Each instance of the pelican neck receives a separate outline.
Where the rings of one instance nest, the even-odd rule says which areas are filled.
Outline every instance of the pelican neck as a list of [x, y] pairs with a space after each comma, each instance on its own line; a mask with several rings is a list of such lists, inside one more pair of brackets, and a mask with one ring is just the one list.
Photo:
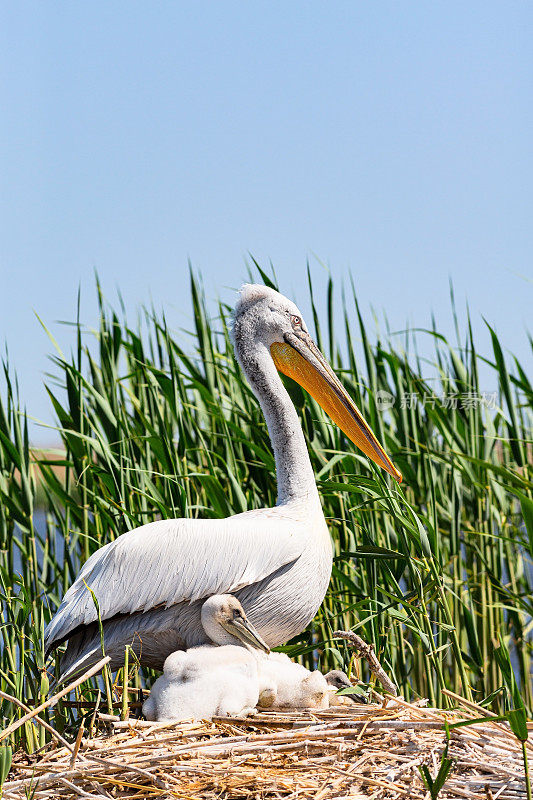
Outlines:
[[264, 414], [275, 458], [277, 482], [277, 505], [287, 505], [295, 501], [304, 501], [320, 505], [320, 501], [305, 439], [299, 417], [287, 391], [284, 386], [267, 347], [262, 344], [252, 352], [244, 354], [236, 349], [238, 359]]

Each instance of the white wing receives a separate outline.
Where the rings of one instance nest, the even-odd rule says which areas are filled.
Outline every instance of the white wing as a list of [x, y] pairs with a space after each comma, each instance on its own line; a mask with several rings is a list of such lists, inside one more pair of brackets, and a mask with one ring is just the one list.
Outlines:
[[301, 521], [282, 515], [279, 509], [265, 509], [245, 513], [224, 519], [202, 520], [177, 519], [157, 521], [128, 532], [101, 548], [90, 557], [65, 595], [59, 608], [46, 630], [45, 641], [47, 649], [68, 637], [77, 627], [97, 621], [97, 613], [89, 588], [93, 591], [98, 601], [102, 621], [120, 614], [129, 614], [187, 601], [191, 602], [215, 594], [233, 592], [263, 579], [285, 565], [294, 562], [302, 554], [305, 544], [305, 531]]

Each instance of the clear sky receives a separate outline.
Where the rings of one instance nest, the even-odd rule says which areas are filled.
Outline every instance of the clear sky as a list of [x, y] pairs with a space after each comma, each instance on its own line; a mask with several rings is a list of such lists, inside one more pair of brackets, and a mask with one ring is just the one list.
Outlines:
[[[129, 311], [151, 298], [179, 328], [188, 312], [187, 257], [203, 272], [209, 294], [227, 299], [245, 275], [244, 258], [249, 250], [266, 265], [272, 258], [287, 294], [301, 298], [306, 257], [316, 255], [329, 265], [336, 279], [353, 271], [363, 307], [386, 311], [394, 326], [427, 325], [433, 309], [446, 333], [451, 330], [447, 282], [452, 276], [460, 306], [468, 299], [481, 342], [486, 342], [481, 314], [494, 324], [505, 345], [531, 366], [525, 331], [530, 324], [532, 303], [533, 3], [452, 0], [306, 2], [111, 0], [21, 1], [0, 4], [1, 126], [0, 342], [6, 342], [30, 413], [51, 420], [42, 386], [50, 346], [33, 313], [37, 310], [68, 352], [73, 332], [54, 323], [75, 318], [78, 285], [82, 287], [84, 321], [95, 322], [93, 268], [98, 270], [109, 299], [121, 288]], [[33, 429], [35, 441], [49, 441], [49, 434]], [[315, 261], [314, 272], [321, 282], [325, 271]]]

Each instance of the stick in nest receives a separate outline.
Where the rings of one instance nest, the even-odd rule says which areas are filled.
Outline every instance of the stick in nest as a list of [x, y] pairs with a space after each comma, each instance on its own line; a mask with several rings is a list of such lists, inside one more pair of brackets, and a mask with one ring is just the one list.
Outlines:
[[332, 637], [346, 639], [357, 652], [359, 655], [367, 661], [370, 670], [376, 677], [385, 689], [395, 696], [399, 693], [396, 685], [387, 675], [383, 669], [376, 655], [372, 644], [368, 644], [359, 636], [351, 631], [344, 631], [340, 630], [333, 632]]

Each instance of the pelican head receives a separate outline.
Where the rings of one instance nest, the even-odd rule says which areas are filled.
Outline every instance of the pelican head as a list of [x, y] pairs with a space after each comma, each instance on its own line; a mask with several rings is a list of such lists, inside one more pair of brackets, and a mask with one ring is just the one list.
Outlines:
[[352, 684], [344, 671], [336, 669], [329, 672], [324, 676], [328, 684], [333, 687], [337, 690], [348, 688], [352, 688]]
[[235, 638], [239, 639], [244, 645], [270, 653], [270, 649], [253, 626], [249, 621], [240, 602], [233, 595], [226, 594], [222, 595], [213, 595], [204, 602], [201, 609], [201, 623], [206, 633], [213, 642], [220, 644], [234, 643]]
[[233, 332], [237, 358], [248, 375], [253, 371], [253, 354], [263, 349], [267, 349], [277, 369], [294, 380], [308, 392], [355, 445], [400, 483], [403, 476], [393, 464], [367, 423], [311, 337], [301, 313], [295, 304], [275, 290], [261, 285], [246, 284], [241, 288], [240, 297], [235, 310]]

